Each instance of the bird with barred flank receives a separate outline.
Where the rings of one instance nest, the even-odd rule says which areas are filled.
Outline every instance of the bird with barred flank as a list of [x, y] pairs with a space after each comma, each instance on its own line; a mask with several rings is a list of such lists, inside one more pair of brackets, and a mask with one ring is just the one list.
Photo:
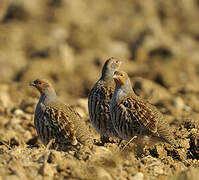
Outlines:
[[135, 141], [138, 147], [142, 148], [146, 145], [150, 145], [154, 144], [158, 142], [165, 142], [175, 147], [176, 143], [170, 130], [167, 120], [159, 110], [153, 105], [147, 101], [142, 99], [135, 94], [132, 88], [130, 80], [126, 72], [120, 71], [115, 71], [113, 78], [116, 85], [113, 96], [111, 100], [110, 106], [113, 124], [115, 129], [121, 138], [130, 141], [135, 137]]
[[90, 121], [95, 130], [100, 134], [102, 143], [109, 142], [109, 138], [111, 137], [117, 139], [115, 138], [120, 138], [119, 137], [113, 126], [111, 118], [110, 109], [110, 101], [113, 94], [114, 89], [115, 85], [113, 79], [114, 72], [119, 69], [120, 66], [122, 62], [118, 59], [117, 59], [113, 57], [106, 60], [106, 61], [103, 67], [101, 76], [94, 86], [90, 91], [88, 97], [88, 107], [90, 119]]
[[38, 135], [43, 144], [46, 146], [52, 141], [50, 148], [61, 150], [67, 149], [67, 146], [81, 144], [91, 144], [91, 137], [89, 136], [89, 132], [86, 125], [77, 112], [70, 107], [61, 102], [57, 101], [56, 93], [50, 82], [44, 79], [37, 79], [29, 84], [36, 88], [40, 93], [40, 98], [35, 110], [34, 117], [34, 124]]

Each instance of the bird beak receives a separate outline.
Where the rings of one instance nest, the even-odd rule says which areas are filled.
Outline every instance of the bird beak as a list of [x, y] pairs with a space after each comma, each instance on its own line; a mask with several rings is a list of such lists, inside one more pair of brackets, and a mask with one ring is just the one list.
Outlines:
[[122, 65], [122, 63], [124, 62], [120, 61], [120, 65]]
[[113, 79], [117, 79], [117, 75], [115, 73], [113, 76]]
[[36, 84], [34, 82], [30, 82], [29, 85], [32, 86], [36, 86]]

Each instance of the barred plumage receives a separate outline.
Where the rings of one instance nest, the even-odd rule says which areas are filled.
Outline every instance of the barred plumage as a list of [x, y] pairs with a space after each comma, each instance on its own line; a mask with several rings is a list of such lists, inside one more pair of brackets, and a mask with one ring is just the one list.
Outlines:
[[103, 67], [102, 72], [101, 78], [100, 78], [91, 90], [88, 96], [88, 107], [89, 111], [90, 121], [95, 130], [101, 135], [101, 140], [105, 142], [105, 139], [111, 137], [115, 138], [117, 137], [118, 139], [118, 135], [113, 126], [111, 118], [110, 109], [110, 101], [113, 94], [114, 89], [115, 85], [113, 81], [113, 75], [116, 70], [120, 67], [121, 63], [121, 61], [115, 58], [111, 58], [107, 60], [106, 61]]
[[43, 144], [47, 146], [50, 141], [53, 141], [51, 145], [52, 148], [59, 149], [63, 150], [67, 148], [67, 145], [77, 145], [78, 143], [85, 144], [91, 144], [91, 139], [89, 135], [89, 132], [85, 124], [82, 120], [79, 114], [70, 107], [61, 102], [57, 101], [55, 92], [50, 83], [46, 80], [41, 79], [37, 79], [29, 85], [36, 87], [40, 91], [41, 95], [35, 111], [34, 122], [35, 127], [39, 137]]
[[111, 101], [111, 113], [112, 117], [113, 125], [120, 137], [128, 141], [135, 136], [137, 136], [137, 142], [142, 143], [146, 145], [152, 142], [166, 142], [172, 145], [176, 144], [175, 143], [174, 139], [170, 131], [169, 126], [167, 121], [164, 117], [158, 110], [155, 106], [135, 95], [131, 86], [131, 84], [127, 74], [121, 71], [116, 71], [113, 77], [116, 84], [116, 88], [115, 88], [113, 97]]

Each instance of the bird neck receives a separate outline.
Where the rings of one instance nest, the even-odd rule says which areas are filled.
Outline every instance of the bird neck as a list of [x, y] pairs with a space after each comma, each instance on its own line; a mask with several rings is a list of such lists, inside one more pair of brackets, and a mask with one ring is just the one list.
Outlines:
[[53, 88], [49, 88], [47, 89], [43, 92], [42, 92], [38, 103], [36, 107], [35, 115], [39, 113], [41, 112], [39, 111], [44, 111], [47, 104], [48, 105], [50, 103], [55, 102], [56, 100], [56, 93], [54, 89]]
[[55, 101], [56, 99], [56, 93], [54, 89], [52, 88], [48, 88], [42, 93], [41, 94], [39, 102], [40, 103], [44, 104], [42, 105], [47, 105], [47, 104]]
[[135, 95], [134, 91], [133, 90], [129, 79], [126, 83], [120, 86], [116, 86], [114, 91], [113, 98], [112, 97], [113, 101], [117, 101], [121, 99], [120, 98], [130, 95], [133, 95], [131, 94]]
[[106, 81], [113, 81], [113, 77], [115, 70], [113, 69], [109, 69], [106, 67], [104, 67], [102, 71], [102, 75], [100, 79]]

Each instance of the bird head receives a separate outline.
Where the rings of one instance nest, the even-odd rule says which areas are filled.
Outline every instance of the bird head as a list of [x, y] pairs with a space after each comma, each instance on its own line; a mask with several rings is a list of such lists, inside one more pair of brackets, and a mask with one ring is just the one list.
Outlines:
[[111, 69], [115, 71], [119, 69], [119, 68], [122, 63], [122, 61], [116, 58], [112, 57], [110, 58], [105, 62], [104, 66], [105, 66], [109, 69]]
[[125, 85], [129, 78], [128, 77], [127, 73], [122, 71], [115, 71], [113, 78], [116, 85], [116, 87], [122, 87], [120, 86]]
[[103, 79], [107, 79], [112, 80], [112, 75], [113, 77], [114, 72], [118, 70], [122, 63], [122, 61], [116, 58], [112, 57], [107, 60], [106, 61], [103, 67], [102, 72], [102, 77]]
[[41, 94], [46, 93], [44, 92], [48, 89], [51, 89], [52, 87], [51, 83], [47, 80], [45, 79], [38, 79], [34, 80], [34, 81], [29, 83], [29, 85], [35, 87]]

